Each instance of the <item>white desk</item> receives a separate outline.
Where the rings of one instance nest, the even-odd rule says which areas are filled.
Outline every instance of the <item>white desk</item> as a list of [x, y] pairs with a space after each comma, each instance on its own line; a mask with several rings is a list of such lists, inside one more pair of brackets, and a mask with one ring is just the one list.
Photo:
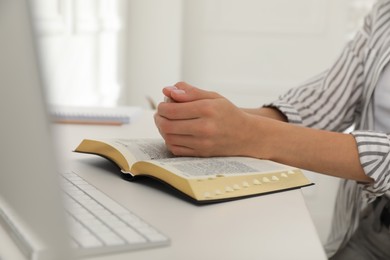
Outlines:
[[133, 124], [119, 127], [113, 126], [55, 125], [55, 132], [60, 143], [59, 148], [60, 155], [64, 160], [63, 168], [73, 170], [114, 199], [152, 224], [171, 238], [171, 245], [166, 247], [98, 257], [90, 259], [111, 260], [138, 259], [196, 260], [205, 259], [259, 259], [272, 260], [277, 259], [302, 260], [306, 259], [310, 260], [327, 259], [324, 252], [300, 190], [296, 190], [206, 206], [197, 206], [186, 201], [169, 192], [166, 188], [151, 181], [143, 182], [129, 182], [122, 179], [117, 168], [105, 159], [95, 156], [75, 153], [71, 152], [83, 138], [114, 137], [134, 138], [159, 136], [152, 118], [152, 112], [146, 112]]

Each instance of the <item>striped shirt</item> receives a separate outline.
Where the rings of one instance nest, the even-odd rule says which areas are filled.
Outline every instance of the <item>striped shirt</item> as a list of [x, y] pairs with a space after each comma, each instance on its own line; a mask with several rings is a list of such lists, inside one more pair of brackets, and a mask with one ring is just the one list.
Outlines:
[[375, 104], [374, 111], [374, 122], [375, 126], [374, 129], [380, 131], [385, 131], [387, 132], [390, 127], [390, 119], [389, 115], [390, 107], [390, 67], [388, 63], [384, 69], [381, 76], [380, 80], [378, 82], [374, 95]]
[[390, 134], [374, 131], [374, 92], [383, 69], [390, 62], [390, 0], [379, 0], [365, 20], [362, 28], [347, 45], [334, 64], [327, 70], [296, 88], [292, 89], [271, 104], [285, 114], [289, 122], [313, 128], [342, 132], [354, 124], [356, 130], [351, 133], [355, 138], [357, 143], [361, 164], [366, 174], [374, 180], [374, 184], [364, 184], [349, 180], [342, 180], [338, 191], [331, 233], [326, 248], [328, 256], [332, 255], [342, 246], [346, 244], [359, 224], [360, 211], [376, 198], [385, 194], [389, 197], [390, 185]]

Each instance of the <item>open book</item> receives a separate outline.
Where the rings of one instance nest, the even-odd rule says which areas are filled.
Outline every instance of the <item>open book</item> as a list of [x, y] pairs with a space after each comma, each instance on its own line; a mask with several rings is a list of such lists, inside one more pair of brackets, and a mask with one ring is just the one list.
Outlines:
[[301, 170], [295, 168], [270, 161], [244, 157], [216, 157], [208, 158], [186, 157], [176, 157], [168, 151], [162, 139], [116, 139], [94, 140], [84, 139], [75, 150], [75, 152], [94, 154], [104, 157], [114, 162], [124, 174], [128, 174], [134, 178], [146, 175], [157, 179], [173, 187], [191, 198], [198, 203], [214, 202], [263, 194], [311, 185], [310, 181], [304, 176]]

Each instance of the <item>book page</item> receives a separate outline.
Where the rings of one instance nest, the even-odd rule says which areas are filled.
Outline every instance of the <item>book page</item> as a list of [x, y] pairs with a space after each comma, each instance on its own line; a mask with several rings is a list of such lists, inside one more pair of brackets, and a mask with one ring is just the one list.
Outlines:
[[168, 170], [187, 178], [209, 177], [219, 175], [227, 176], [232, 175], [248, 175], [256, 173], [267, 173], [279, 171], [285, 171], [293, 169], [292, 167], [280, 164], [270, 161], [244, 157], [223, 157], [203, 158], [181, 157], [177, 157], [175, 158], [154, 160], [153, 163]]
[[152, 160], [166, 158], [171, 158], [175, 156], [166, 148], [165, 144], [162, 139], [113, 139], [108, 142], [112, 145], [117, 149], [127, 158], [133, 158], [137, 161], [148, 160]]

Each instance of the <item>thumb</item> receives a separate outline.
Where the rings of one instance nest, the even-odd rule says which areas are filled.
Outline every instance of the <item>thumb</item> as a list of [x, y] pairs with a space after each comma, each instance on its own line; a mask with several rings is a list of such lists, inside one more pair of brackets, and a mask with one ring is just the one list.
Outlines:
[[212, 99], [220, 97], [220, 95], [214, 92], [203, 90], [184, 82], [180, 82], [174, 85], [174, 87], [170, 87], [163, 90], [164, 94], [172, 99], [177, 102], [187, 102], [199, 100], [204, 99]]

